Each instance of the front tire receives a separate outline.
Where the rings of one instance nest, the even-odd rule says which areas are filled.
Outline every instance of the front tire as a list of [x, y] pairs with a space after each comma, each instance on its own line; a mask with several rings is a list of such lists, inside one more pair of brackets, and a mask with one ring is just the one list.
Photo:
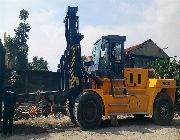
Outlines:
[[97, 129], [101, 123], [102, 119], [103, 112], [103, 108], [102, 103], [100, 97], [96, 94], [92, 92], [87, 92], [89, 93], [84, 93], [79, 95], [76, 100], [75, 103], [75, 115], [76, 121], [80, 127], [84, 130], [90, 130]]
[[174, 108], [172, 100], [169, 95], [165, 93], [162, 93], [158, 95], [155, 100], [153, 114], [153, 120], [156, 124], [163, 125], [170, 125], [172, 121], [174, 112]]

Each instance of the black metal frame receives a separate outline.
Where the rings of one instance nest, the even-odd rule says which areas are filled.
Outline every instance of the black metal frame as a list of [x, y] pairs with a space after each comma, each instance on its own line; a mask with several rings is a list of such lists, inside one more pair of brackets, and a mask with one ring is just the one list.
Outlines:
[[60, 60], [60, 67], [61, 81], [60, 86], [61, 84], [61, 90], [62, 90], [66, 93], [68, 93], [68, 98], [70, 102], [72, 105], [75, 99], [81, 91], [82, 89], [82, 71], [81, 73], [82, 68], [81, 55], [81, 51], [80, 42], [83, 38], [84, 36], [79, 33], [79, 16], [76, 16], [77, 10], [78, 12], [78, 7], [72, 7], [68, 6], [67, 13], [64, 20], [65, 26], [65, 34], [67, 45], [66, 49]]

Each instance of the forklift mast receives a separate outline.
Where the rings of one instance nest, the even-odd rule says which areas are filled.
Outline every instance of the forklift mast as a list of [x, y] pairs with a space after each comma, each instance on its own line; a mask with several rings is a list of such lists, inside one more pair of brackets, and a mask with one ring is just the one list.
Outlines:
[[79, 16], [76, 16], [77, 10], [78, 12], [78, 7], [72, 7], [68, 6], [67, 13], [64, 20], [65, 26], [65, 34], [67, 45], [66, 49], [60, 60], [60, 67], [61, 79], [61, 83], [60, 85], [62, 90], [66, 92], [68, 92], [68, 96], [69, 100], [74, 100], [77, 96], [80, 91], [81, 91], [82, 85], [82, 72], [81, 51], [80, 41], [82, 40], [84, 36], [79, 33]]

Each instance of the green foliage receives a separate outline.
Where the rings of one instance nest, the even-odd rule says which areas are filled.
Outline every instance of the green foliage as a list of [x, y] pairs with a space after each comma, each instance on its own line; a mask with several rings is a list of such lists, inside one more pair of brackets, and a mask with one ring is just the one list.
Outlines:
[[37, 56], [33, 58], [33, 62], [30, 62], [29, 65], [29, 70], [43, 71], [48, 71], [48, 62], [46, 61], [41, 57], [40, 56], [39, 60]]
[[85, 62], [87, 58], [86, 58], [85, 54], [84, 56], [81, 56], [81, 61], [84, 62]]
[[27, 55], [28, 57], [28, 52], [29, 48], [27, 44], [27, 41], [29, 38], [28, 34], [30, 30], [31, 29], [29, 25], [26, 21], [29, 15], [28, 11], [27, 11], [23, 9], [23, 10], [20, 11], [20, 13], [19, 17], [21, 22], [20, 23], [18, 27], [14, 30], [15, 32], [15, 45], [17, 48], [17, 60], [16, 69], [21, 70], [27, 69], [28, 64], [28, 60]]
[[176, 102], [179, 102], [180, 104], [180, 60], [178, 63], [174, 58], [173, 60], [169, 59], [164, 59], [160, 58], [158, 59], [157, 59], [151, 63], [151, 67], [155, 70], [156, 74], [156, 77], [165, 78], [163, 77], [167, 78], [174, 79], [176, 80], [177, 87], [176, 98]]
[[18, 79], [19, 81], [18, 77], [18, 73], [16, 71], [12, 70], [10, 73], [10, 75], [9, 75], [7, 80], [8, 80], [9, 87], [10, 86], [16, 86]]
[[16, 59], [15, 61], [17, 54], [17, 48], [15, 44], [15, 39], [9, 35], [10, 36], [6, 37], [4, 47], [5, 45], [5, 47], [7, 51], [6, 54], [7, 52], [8, 60], [6, 60], [8, 65], [8, 68], [12, 69], [15, 68], [15, 63]]
[[25, 22], [29, 15], [28, 11], [27, 11], [23, 9], [23, 10], [20, 11], [20, 15], [19, 16], [20, 20], [24, 21]]

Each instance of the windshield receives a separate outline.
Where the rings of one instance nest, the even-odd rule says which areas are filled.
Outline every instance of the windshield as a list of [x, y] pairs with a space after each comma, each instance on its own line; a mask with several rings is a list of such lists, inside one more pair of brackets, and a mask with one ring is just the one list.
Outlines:
[[115, 43], [115, 49], [114, 47], [115, 55], [115, 60], [120, 61], [121, 59], [121, 44], [119, 43]]

